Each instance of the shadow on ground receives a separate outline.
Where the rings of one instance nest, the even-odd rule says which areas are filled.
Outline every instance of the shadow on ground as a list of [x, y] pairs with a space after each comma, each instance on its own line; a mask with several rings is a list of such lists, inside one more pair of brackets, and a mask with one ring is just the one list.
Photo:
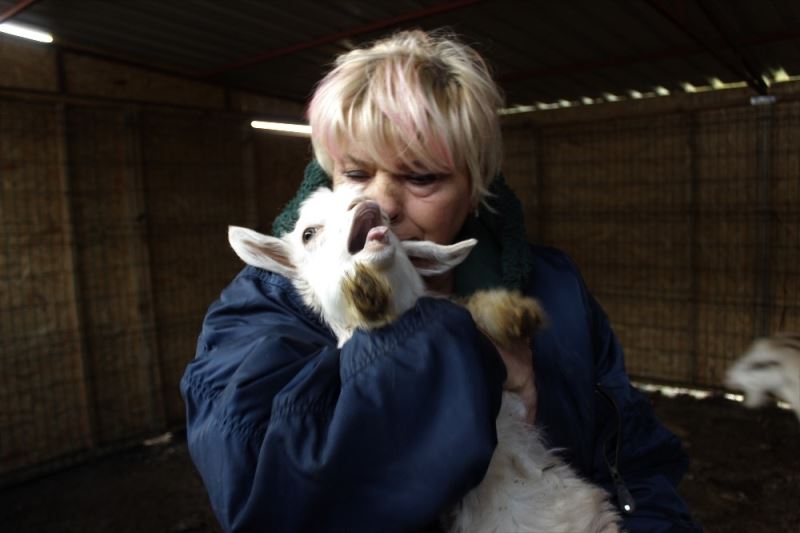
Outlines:
[[[698, 400], [688, 397], [667, 398], [653, 395], [653, 404], [661, 420], [682, 438], [692, 459], [690, 471], [680, 488], [694, 515], [708, 533], [774, 533], [800, 531], [800, 426], [793, 414], [774, 408], [750, 411], [722, 398]], [[188, 456], [184, 440], [163, 445], [144, 447], [101, 459], [0, 492], [0, 530], [17, 533], [216, 533], [220, 530], [208, 505], [207, 496]]]

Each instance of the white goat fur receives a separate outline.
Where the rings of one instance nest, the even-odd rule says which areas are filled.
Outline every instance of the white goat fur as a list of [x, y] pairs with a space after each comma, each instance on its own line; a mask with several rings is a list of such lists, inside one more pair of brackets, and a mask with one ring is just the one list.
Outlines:
[[778, 333], [770, 337], [756, 339], [734, 365], [728, 370], [725, 382], [727, 387], [745, 392], [745, 406], [753, 408], [763, 405], [771, 394], [789, 404], [800, 422], [800, 333]]
[[[358, 197], [356, 191], [339, 187], [336, 193], [321, 188], [302, 204], [296, 228], [281, 239], [258, 234], [243, 228], [229, 228], [229, 239], [234, 250], [247, 263], [289, 276], [308, 306], [321, 314], [337, 336], [340, 347], [358, 327], [370, 328], [383, 324], [412, 307], [426, 291], [421, 276], [444, 272], [463, 261], [477, 241], [471, 240], [445, 246], [425, 241], [400, 242], [388, 229], [389, 221], [381, 214], [387, 233], [378, 228], [363, 250], [351, 255], [347, 243], [358, 230], [356, 218], [363, 216], [362, 204], [374, 203]], [[610, 533], [619, 531], [619, 518], [605, 491], [584, 481], [543, 444], [542, 437], [536, 428], [525, 423], [525, 407], [517, 395], [505, 391], [497, 423], [498, 444], [483, 481], [441, 518], [448, 531], [462, 533], [518, 532], [565, 533], [595, 532]], [[385, 320], [371, 320], [359, 315], [343, 292], [343, 279], [354, 274], [358, 263], [365, 264], [388, 280], [390, 303]], [[520, 318], [520, 309], [530, 309], [532, 314], [540, 312], [537, 303], [514, 292], [498, 290], [508, 297], [482, 300], [499, 302], [499, 309], [473, 314], [479, 327], [491, 335], [510, 321], [487, 318], [498, 314]], [[302, 235], [309, 228], [316, 228], [316, 234], [304, 245]], [[425, 263], [425, 267], [415, 267], [407, 255]]]

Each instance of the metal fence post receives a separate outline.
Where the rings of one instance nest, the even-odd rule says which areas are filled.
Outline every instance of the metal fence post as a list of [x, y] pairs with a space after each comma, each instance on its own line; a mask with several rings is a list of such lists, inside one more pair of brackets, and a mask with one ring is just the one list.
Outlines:
[[137, 266], [133, 279], [141, 325], [142, 345], [145, 351], [142, 355], [148, 367], [149, 411], [152, 431], [162, 431], [166, 429], [166, 407], [163, 391], [162, 364], [157, 331], [156, 303], [153, 288], [150, 248], [149, 216], [147, 209], [143, 172], [140, 113], [138, 109], [130, 108], [125, 111], [125, 130], [124, 134], [126, 191], [125, 198], [127, 212], [126, 216], [132, 226], [132, 255]]
[[757, 166], [757, 207], [758, 221], [757, 234], [758, 238], [756, 280], [755, 293], [756, 297], [754, 313], [754, 333], [758, 336], [769, 335], [772, 306], [772, 267], [773, 253], [772, 244], [774, 229], [774, 215], [771, 197], [772, 184], [771, 173], [771, 141], [775, 96], [770, 96], [752, 97], [751, 102], [757, 109], [757, 144], [756, 148]]

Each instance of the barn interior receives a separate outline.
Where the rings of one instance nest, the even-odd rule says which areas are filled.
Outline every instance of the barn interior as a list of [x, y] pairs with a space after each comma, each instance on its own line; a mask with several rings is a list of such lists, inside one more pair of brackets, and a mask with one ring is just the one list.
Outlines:
[[501, 112], [505, 179], [522, 201], [528, 240], [562, 249], [573, 258], [624, 346], [628, 374], [651, 398], [658, 414], [685, 443], [693, 464], [680, 489], [698, 521], [709, 531], [792, 531], [800, 521], [800, 427], [793, 413], [777, 403], [756, 411], [745, 409], [724, 385], [725, 372], [755, 338], [783, 331], [800, 332], [800, 4], [792, 0], [574, 0], [562, 2], [495, 0], [210, 1], [0, 0], [0, 501], [0, 520], [12, 531], [220, 531], [184, 445], [185, 409], [178, 382], [193, 356], [204, 313], [243, 265], [227, 244], [227, 226], [240, 225], [269, 234], [272, 222], [296, 191], [312, 155], [308, 134], [263, 129], [263, 123], [304, 125], [307, 100], [339, 54], [402, 28], [447, 29], [487, 58], [507, 101]]

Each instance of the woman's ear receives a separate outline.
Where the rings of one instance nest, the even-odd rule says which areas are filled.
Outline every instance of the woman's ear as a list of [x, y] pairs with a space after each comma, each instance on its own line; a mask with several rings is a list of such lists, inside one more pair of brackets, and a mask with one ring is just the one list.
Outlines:
[[480, 196], [474, 192], [471, 194], [470, 212], [475, 218], [479, 217], [482, 200]]

